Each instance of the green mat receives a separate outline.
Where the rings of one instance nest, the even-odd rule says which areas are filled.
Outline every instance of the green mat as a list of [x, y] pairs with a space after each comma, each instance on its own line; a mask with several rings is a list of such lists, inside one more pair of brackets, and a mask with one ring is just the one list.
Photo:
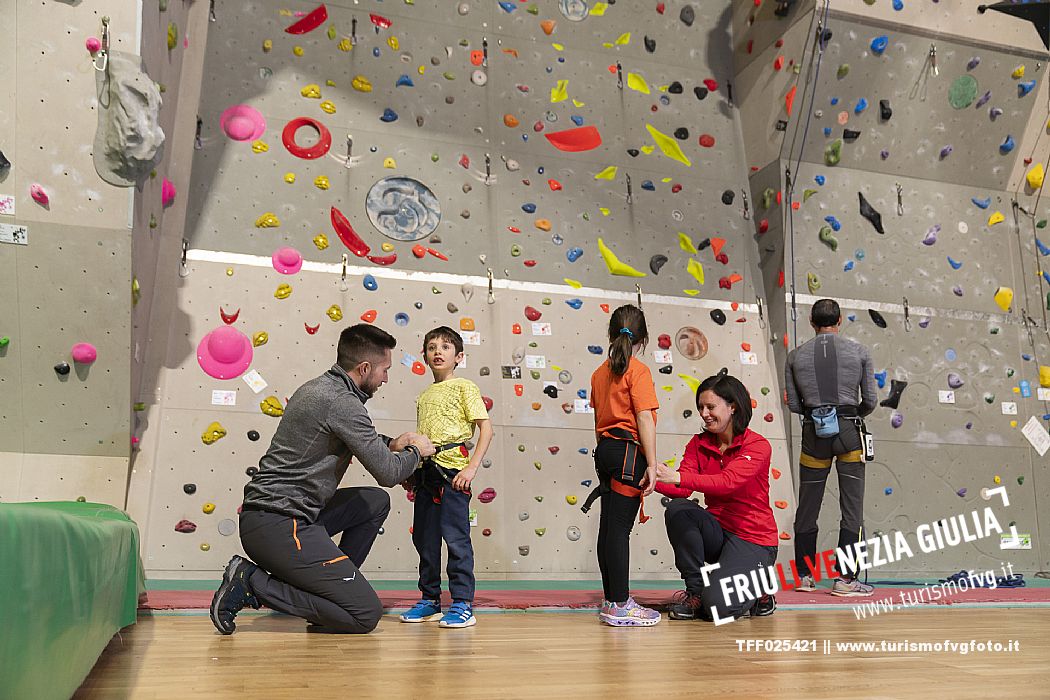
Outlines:
[[138, 596], [145, 586], [139, 555], [139, 535], [137, 525], [123, 512], [109, 505], [74, 502], [0, 504], [0, 697], [35, 699], [68, 698], [76, 691], [116, 631], [135, 622]]

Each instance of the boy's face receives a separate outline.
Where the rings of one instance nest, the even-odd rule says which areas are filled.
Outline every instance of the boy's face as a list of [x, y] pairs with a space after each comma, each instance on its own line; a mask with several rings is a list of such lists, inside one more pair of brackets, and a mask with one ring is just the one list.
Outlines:
[[436, 371], [451, 370], [455, 368], [457, 364], [463, 360], [464, 356], [462, 352], [457, 353], [456, 349], [452, 342], [444, 338], [437, 337], [430, 340], [424, 349], [424, 356], [427, 366]]

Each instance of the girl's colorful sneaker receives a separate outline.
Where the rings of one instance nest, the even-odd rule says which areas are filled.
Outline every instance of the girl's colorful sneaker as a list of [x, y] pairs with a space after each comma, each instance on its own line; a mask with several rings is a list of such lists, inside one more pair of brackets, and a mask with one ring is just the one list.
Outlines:
[[658, 611], [641, 606], [635, 602], [632, 596], [622, 605], [612, 604], [608, 613], [600, 613], [600, 619], [603, 623], [613, 626], [652, 626], [660, 622], [661, 615]]

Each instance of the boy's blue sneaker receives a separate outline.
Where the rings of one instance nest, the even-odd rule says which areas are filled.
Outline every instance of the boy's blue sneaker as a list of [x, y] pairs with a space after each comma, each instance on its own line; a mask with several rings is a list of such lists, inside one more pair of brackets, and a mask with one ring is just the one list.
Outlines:
[[400, 621], [408, 623], [419, 623], [433, 620], [441, 615], [440, 601], [423, 599], [414, 605], [411, 609], [400, 615]]
[[454, 602], [439, 622], [439, 626], [449, 628], [458, 628], [474, 626], [477, 623], [472, 611], [472, 604], [464, 602]]

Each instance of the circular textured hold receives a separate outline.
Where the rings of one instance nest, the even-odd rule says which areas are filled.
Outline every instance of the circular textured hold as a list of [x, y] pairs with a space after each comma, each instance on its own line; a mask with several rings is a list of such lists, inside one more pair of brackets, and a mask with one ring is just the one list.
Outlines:
[[188, 495], [193, 495], [197, 489], [196, 484], [191, 483], [187, 483], [183, 485], [183, 491]]
[[563, 384], [567, 384], [571, 383], [572, 379], [572, 374], [567, 370], [561, 370], [558, 375], [559, 382]]
[[685, 140], [689, 138], [689, 132], [687, 128], [683, 127], [678, 127], [673, 133], [676, 139], [681, 140]]
[[575, 526], [569, 526], [566, 531], [566, 536], [568, 540], [574, 542], [580, 540], [582, 536], [582, 533], [579, 527]]
[[228, 518], [219, 521], [217, 528], [220, 535], [227, 536], [233, 535], [236, 531], [236, 524], [234, 520]]
[[251, 441], [257, 441], [260, 439], [260, 435], [258, 431], [254, 430], [249, 430], [247, 433], [247, 438]]
[[733, 190], [728, 190], [728, 189], [723, 192], [721, 196], [721, 200], [723, 204], [728, 206], [733, 204], [735, 198], [735, 194]]
[[383, 179], [375, 183], [369, 191], [365, 203], [367, 213], [372, 224], [379, 232], [391, 239], [401, 241], [416, 241], [431, 235], [437, 227], [441, 219], [441, 210], [439, 202], [430, 188], [414, 178], [397, 176]]
[[[289, 121], [282, 131], [282, 141], [286, 149], [293, 155], [300, 158], [310, 160], [319, 158], [327, 154], [331, 146], [332, 137], [328, 129], [318, 120], [307, 117], [299, 117]], [[310, 126], [318, 132], [318, 141], [313, 146], [307, 147], [299, 146], [295, 140], [298, 130], [305, 126]]]
[[675, 337], [675, 343], [679, 353], [688, 359], [693, 360], [699, 360], [706, 356], [709, 348], [707, 337], [698, 328], [691, 326], [686, 326], [679, 329]]
[[403, 312], [398, 312], [394, 317], [395, 324], [402, 327], [407, 326], [409, 322], [409, 318], [408, 314]]
[[478, 86], [482, 86], [486, 85], [488, 80], [487, 73], [479, 69], [473, 71], [471, 75], [471, 79], [472, 83]]
[[258, 468], [254, 466], [253, 466], [246, 468], [245, 472], [247, 476], [252, 477], [256, 474], [258, 473]]
[[529, 519], [530, 515], [527, 511], [521, 511], [523, 512], [519, 512], [518, 516], [519, 520], [523, 522]]
[[976, 79], [971, 75], [965, 74], [958, 77], [954, 80], [949, 88], [948, 95], [949, 104], [956, 109], [963, 109], [969, 107], [975, 100], [978, 89], [978, 84]]

